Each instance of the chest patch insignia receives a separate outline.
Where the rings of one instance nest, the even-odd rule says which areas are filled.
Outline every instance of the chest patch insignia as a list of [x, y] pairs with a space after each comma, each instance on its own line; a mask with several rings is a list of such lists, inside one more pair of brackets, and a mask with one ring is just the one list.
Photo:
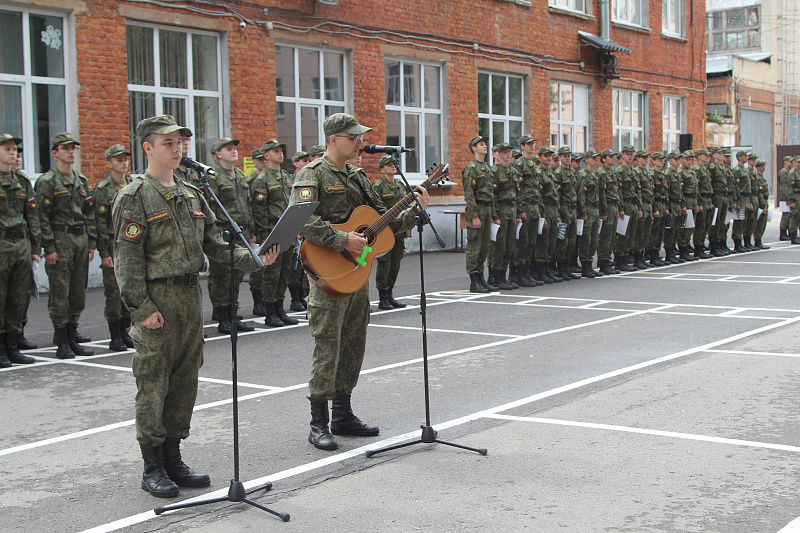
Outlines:
[[164, 194], [164, 198], [167, 200], [169, 200], [173, 199], [175, 195], [170, 191], [169, 191]]
[[106, 213], [108, 210], [107, 206], [103, 204], [98, 204], [98, 212], [102, 214]]
[[268, 190], [272, 190], [280, 188], [282, 186], [279, 184], [278, 184], [268, 187]]
[[326, 186], [326, 192], [331, 193], [345, 192], [346, 188], [344, 185], [332, 185], [330, 186]]
[[142, 231], [142, 226], [137, 223], [132, 221], [128, 221], [123, 232], [123, 237], [131, 241], [138, 241], [141, 235]]
[[148, 217], [147, 216], [146, 222], [149, 223], [164, 219], [165, 218], [169, 217], [169, 211], [165, 211], [160, 213], [152, 215]]
[[58, 196], [59, 195], [69, 194], [69, 190], [65, 190], [61, 189], [63, 190], [56, 190], [54, 191], [54, 195]]
[[264, 201], [266, 197], [267, 196], [263, 193], [257, 193], [256, 196], [256, 201]]
[[205, 215], [202, 211], [194, 209], [192, 209], [192, 214], [196, 216], [205, 217]]
[[298, 196], [300, 200], [311, 200], [313, 192], [311, 187], [301, 187], [298, 192]]
[[32, 197], [27, 200], [28, 204], [30, 207], [35, 209], [36, 207], [36, 201], [35, 197]]
[[49, 197], [45, 197], [43, 200], [43, 203], [45, 207], [49, 207], [52, 205], [52, 201]]

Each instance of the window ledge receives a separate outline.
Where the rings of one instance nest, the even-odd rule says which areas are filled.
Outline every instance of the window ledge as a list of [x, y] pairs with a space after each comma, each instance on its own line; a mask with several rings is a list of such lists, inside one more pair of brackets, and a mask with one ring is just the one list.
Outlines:
[[562, 15], [571, 16], [581, 19], [591, 21], [595, 20], [595, 16], [582, 12], [573, 10], [559, 6], [549, 5], [548, 12]]
[[612, 22], [612, 26], [642, 33], [650, 34], [652, 32], [651, 28], [641, 26], [631, 23], [624, 21], [614, 20]]
[[526, 7], [532, 7], [532, 2], [528, 0], [501, 0], [510, 3], [515, 4]]
[[690, 41], [688, 39], [682, 36], [662, 31], [662, 34], [661, 34], [663, 38], [677, 41], [687, 43]]

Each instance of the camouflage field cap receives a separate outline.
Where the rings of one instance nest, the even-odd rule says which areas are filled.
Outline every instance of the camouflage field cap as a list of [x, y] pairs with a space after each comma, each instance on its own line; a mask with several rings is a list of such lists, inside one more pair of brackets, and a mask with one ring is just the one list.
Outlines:
[[682, 154], [677, 151], [673, 151], [668, 154], [667, 159], [677, 159], [682, 156], [680, 155]]
[[386, 154], [387, 155], [384, 155], [379, 159], [378, 164], [379, 169], [386, 165], [391, 163], [392, 159], [390, 155]]
[[714, 154], [722, 151], [722, 148], [720, 147], [712, 147], [708, 149], [708, 153], [712, 155]]
[[749, 152], [748, 155], [748, 159], [758, 159], [758, 157], [756, 153], [754, 152]]
[[761, 166], [765, 166], [766, 164], [765, 160], [761, 159], [757, 159], [755, 166], [757, 167]]
[[529, 135], [523, 135], [523, 136], [519, 138], [519, 144], [522, 145], [527, 144], [531, 142], [536, 142], [536, 140], [533, 136]]
[[565, 145], [560, 147], [557, 152], [557, 155], [569, 154], [573, 153], [570, 147]]
[[137, 136], [140, 140], [144, 140], [149, 134], [159, 134], [164, 135], [179, 131], [181, 136], [188, 137], [192, 136], [191, 130], [177, 124], [173, 116], [169, 115], [163, 115], [146, 118], [140, 121], [137, 125], [136, 132]]
[[538, 151], [538, 155], [554, 154], [553, 150], [551, 146], [542, 146]]
[[686, 158], [691, 158], [695, 157], [695, 155], [693, 151], [691, 150], [687, 150], [680, 154], [681, 157]]
[[265, 153], [265, 151], [262, 146], [251, 151], [251, 157], [252, 159], [263, 158]]
[[232, 137], [223, 137], [216, 142], [213, 146], [211, 150], [212, 155], [216, 153], [225, 146], [232, 144], [237, 147], [241, 140], [235, 139], [230, 138]]
[[635, 147], [631, 145], [624, 145], [621, 150], [620, 153], [629, 152], [635, 152]]
[[115, 144], [107, 149], [105, 152], [105, 160], [107, 161], [114, 157], [120, 155], [124, 155], [129, 156], [132, 154], [126, 150], [124, 144]]
[[609, 156], [615, 156], [617, 155], [613, 150], [609, 149], [603, 149], [599, 154], [601, 160]]
[[594, 150], [590, 149], [588, 150], [582, 154], [582, 159], [586, 159], [596, 157], [601, 154], [596, 153]]
[[585, 157], [585, 153], [581, 153], [577, 152], [579, 153], [573, 153], [572, 156], [572, 160], [573, 162], [577, 162], [582, 161]]
[[499, 150], [499, 144], [494, 144], [492, 148], [492, 152], [498, 152]]
[[287, 148], [284, 143], [280, 143], [275, 139], [271, 139], [262, 144], [261, 148], [265, 153], [279, 146], [283, 149]]
[[793, 160], [795, 161], [793, 162], [800, 162], [800, 155], [796, 155], [798, 156], [795, 156]]
[[510, 143], [506, 142], [502, 143], [500, 143], [495, 146], [495, 151], [499, 151], [498, 152], [506, 150], [513, 150], [513, 148]]
[[297, 162], [302, 159], [307, 158], [309, 157], [309, 153], [305, 151], [299, 151], [294, 154], [291, 158], [292, 162]]
[[694, 151], [695, 156], [702, 155], [709, 155], [709, 152], [704, 148], [700, 148]]
[[793, 161], [793, 156], [786, 156], [782, 159], [785, 161]]
[[512, 157], [520, 157], [522, 156], [522, 152], [521, 149], [517, 148], [513, 148], [512, 151]]
[[325, 153], [326, 149], [324, 145], [313, 145], [308, 151], [309, 156], [311, 157], [315, 157], [319, 155], [321, 155]]
[[323, 127], [326, 138], [332, 135], [340, 133], [345, 133], [353, 135], [360, 135], [372, 130], [370, 128], [360, 125], [357, 119], [352, 115], [345, 113], [334, 113], [325, 119], [323, 123]]
[[732, 154], [730, 147], [723, 147], [722, 146], [721, 151], [723, 154], [724, 155], [730, 157]]
[[488, 138], [477, 135], [470, 140], [468, 144], [468, 148], [470, 149], [480, 142], [482, 141], [488, 143]]
[[744, 150], [739, 150], [738, 152], [737, 150], [736, 156], [737, 158], [743, 156], [747, 156], [748, 154], [748, 152]]
[[646, 151], [648, 150], [639, 150], [635, 152], [635, 158], [644, 157], [648, 157], [649, 155], [650, 154]]
[[59, 145], [70, 145], [68, 144], [80, 145], [80, 142], [73, 137], [71, 133], [66, 132], [62, 133], [59, 133], [52, 137], [51, 141], [51, 145], [52, 149], [56, 149]]
[[655, 159], [662, 160], [666, 158], [662, 152], [656, 152], [652, 154], [651, 153], [651, 158], [655, 160], [657, 160]]
[[538, 156], [534, 154], [531, 159], [535, 162], [539, 162], [539, 158]]
[[0, 144], [10, 141], [12, 141], [16, 144], [20, 144], [23, 140], [12, 135], [8, 133], [2, 133], [4, 134], [0, 134]]

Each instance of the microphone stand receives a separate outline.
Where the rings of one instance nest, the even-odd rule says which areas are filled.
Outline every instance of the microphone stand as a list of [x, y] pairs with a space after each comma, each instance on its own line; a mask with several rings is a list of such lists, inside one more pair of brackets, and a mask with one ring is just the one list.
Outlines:
[[207, 171], [198, 172], [202, 182], [219, 209], [223, 213], [229, 224], [229, 229], [223, 233], [223, 239], [229, 244], [230, 260], [229, 264], [231, 281], [229, 290], [230, 298], [229, 313], [232, 318], [231, 325], [232, 384], [233, 399], [232, 403], [233, 417], [233, 445], [234, 477], [231, 481], [227, 496], [192, 502], [185, 502], [154, 508], [155, 515], [160, 515], [165, 512], [191, 507], [227, 501], [237, 503], [243, 502], [279, 517], [285, 522], [289, 521], [290, 515], [286, 513], [281, 513], [259, 504], [246, 497], [251, 494], [263, 490], [268, 490], [272, 487], [272, 483], [268, 482], [250, 489], [245, 489], [243, 483], [240, 479], [239, 462], [238, 380], [238, 366], [237, 347], [238, 335], [235, 306], [235, 250], [237, 242], [241, 241], [249, 252], [260, 270], [264, 267], [263, 262], [249, 245], [239, 225], [233, 220], [211, 188], [208, 182]]
[[420, 426], [422, 431], [419, 439], [403, 443], [365, 452], [366, 457], [371, 457], [377, 454], [405, 447], [423, 443], [437, 443], [476, 452], [485, 456], [489, 451], [484, 448], [476, 448], [437, 439], [438, 433], [431, 425], [427, 339], [427, 306], [425, 288], [424, 265], [423, 229], [426, 224], [432, 229], [441, 247], [445, 248], [445, 243], [433, 225], [429, 215], [420, 203], [400, 168], [399, 162], [396, 155], [392, 153], [391, 158], [397, 172], [402, 179], [407, 189], [412, 195], [420, 211], [415, 218], [415, 224], [417, 228], [419, 243], [420, 271], [420, 311], [422, 326], [423, 366], [425, 414], [425, 423]]

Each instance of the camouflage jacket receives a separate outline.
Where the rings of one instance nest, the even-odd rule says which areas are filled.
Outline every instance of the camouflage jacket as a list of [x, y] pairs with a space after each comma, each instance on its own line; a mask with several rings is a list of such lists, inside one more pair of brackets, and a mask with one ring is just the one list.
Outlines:
[[254, 179], [250, 183], [250, 210], [252, 214], [255, 234], [259, 242], [265, 240], [274, 227], [289, 204], [292, 188], [292, 176], [282, 169], [276, 171], [267, 167]]
[[563, 222], [570, 223], [576, 218], [577, 208], [577, 192], [575, 175], [571, 169], [567, 168], [562, 165], [555, 169], [554, 174], [555, 182], [557, 183], [559, 194], [559, 212]]
[[578, 173], [577, 182], [577, 217], [580, 218], [591, 215], [598, 216], [606, 210], [604, 203], [605, 199], [601, 192], [603, 185], [598, 179], [595, 173], [585, 168]]
[[56, 169], [52, 169], [37, 179], [35, 186], [37, 206], [41, 228], [41, 242], [45, 254], [56, 252], [53, 225], [63, 225], [73, 227], [82, 227], [88, 236], [88, 249], [96, 249], [96, 231], [92, 191], [87, 178], [81, 174], [73, 171], [71, 176], [64, 175]]
[[680, 167], [678, 171], [678, 175], [681, 181], [681, 185], [683, 196], [682, 206], [687, 207], [687, 209], [696, 209], [698, 202], [698, 184], [694, 169], [695, 168]]
[[[615, 170], [615, 180], [620, 190], [621, 203], [624, 207], [633, 208], [634, 211], [638, 211], [641, 205], [640, 186], [638, 182], [638, 177], [630, 168], [620, 165]], [[625, 213], [631, 216], [632, 213]]]
[[492, 167], [493, 192], [493, 205], [492, 209], [500, 215], [500, 210], [501, 206], [513, 206], [515, 209], [515, 217], [519, 217], [522, 211], [516, 201], [519, 183], [519, 177], [516, 170], [513, 166], [507, 168], [498, 163]]
[[741, 165], [737, 165], [733, 170], [733, 190], [734, 202], [743, 207], [748, 208], [751, 201], [751, 186], [749, 176], [746, 169]]
[[653, 190], [654, 193], [653, 206], [654, 215], [657, 210], [662, 217], [663, 216], [669, 201], [669, 185], [664, 171], [659, 171], [654, 169], [652, 172]]
[[757, 208], [764, 210], [767, 210], [769, 206], [769, 193], [770, 195], [768, 184], [765, 177], [764, 177], [763, 173], [757, 173], [756, 189], [758, 200]]
[[538, 207], [541, 201], [541, 189], [538, 180], [535, 165], [532, 159], [528, 159], [523, 156], [511, 164], [516, 170], [519, 177], [519, 189], [517, 195], [517, 208], [522, 211], [529, 211], [535, 214], [538, 213]]
[[[112, 207], [116, 195], [123, 187], [116, 182], [110, 175], [94, 188], [95, 219], [97, 234], [97, 250], [101, 258], [105, 258], [113, 255], [115, 237], [114, 232], [112, 216]], [[125, 181], [126, 186], [131, 182], [130, 178], [126, 176]]]
[[601, 165], [595, 173], [599, 184], [601, 185], [600, 190], [601, 198], [602, 196], [601, 204], [605, 206], [603, 209], [605, 210], [612, 207], [617, 211], [620, 198], [616, 181], [614, 175], [613, 170], [608, 169], [605, 165]]
[[560, 195], [558, 185], [552, 171], [541, 166], [537, 170], [537, 176], [540, 186], [542, 200], [542, 204], [551, 207], [559, 208], [559, 203]]
[[729, 192], [728, 182], [726, 174], [722, 166], [715, 162], [712, 162], [707, 168], [711, 183], [713, 195], [718, 196], [727, 196]]
[[[381, 199], [387, 209], [390, 208], [405, 197], [407, 193], [405, 186], [400, 180], [393, 180], [391, 183], [385, 176], [381, 176], [377, 181], [373, 183], [373, 189], [375, 192]], [[405, 232], [401, 231], [397, 235], [403, 234]]]
[[684, 206], [683, 201], [683, 192], [681, 179], [679, 175], [679, 169], [674, 169], [671, 167], [665, 171], [665, 180], [667, 184], [668, 192], [668, 200], [667, 207], [671, 214], [677, 216], [681, 214], [681, 208]]
[[[247, 238], [253, 234], [254, 225], [248, 204], [249, 187], [241, 170], [234, 168], [233, 174], [219, 165], [215, 170], [215, 176], [209, 176], [209, 186], [236, 223], [244, 228], [243, 234]], [[215, 215], [217, 222], [222, 228], [227, 229], [228, 225], [227, 220], [212, 199], [209, 203]]]
[[14, 241], [22, 237], [16, 237], [12, 233], [6, 234], [6, 232], [19, 232], [24, 234], [31, 244], [31, 253], [39, 254], [40, 250], [41, 233], [34, 189], [28, 177], [22, 172], [12, 168], [9, 173], [0, 173], [0, 231], [3, 235], [0, 240], [9, 240]]
[[488, 164], [473, 159], [466, 166], [462, 174], [462, 182], [466, 205], [465, 212], [466, 219], [470, 224], [472, 219], [478, 216], [477, 205], [491, 206], [492, 211], [490, 216], [494, 220], [498, 219], [498, 214], [493, 207], [493, 181], [491, 169]]

